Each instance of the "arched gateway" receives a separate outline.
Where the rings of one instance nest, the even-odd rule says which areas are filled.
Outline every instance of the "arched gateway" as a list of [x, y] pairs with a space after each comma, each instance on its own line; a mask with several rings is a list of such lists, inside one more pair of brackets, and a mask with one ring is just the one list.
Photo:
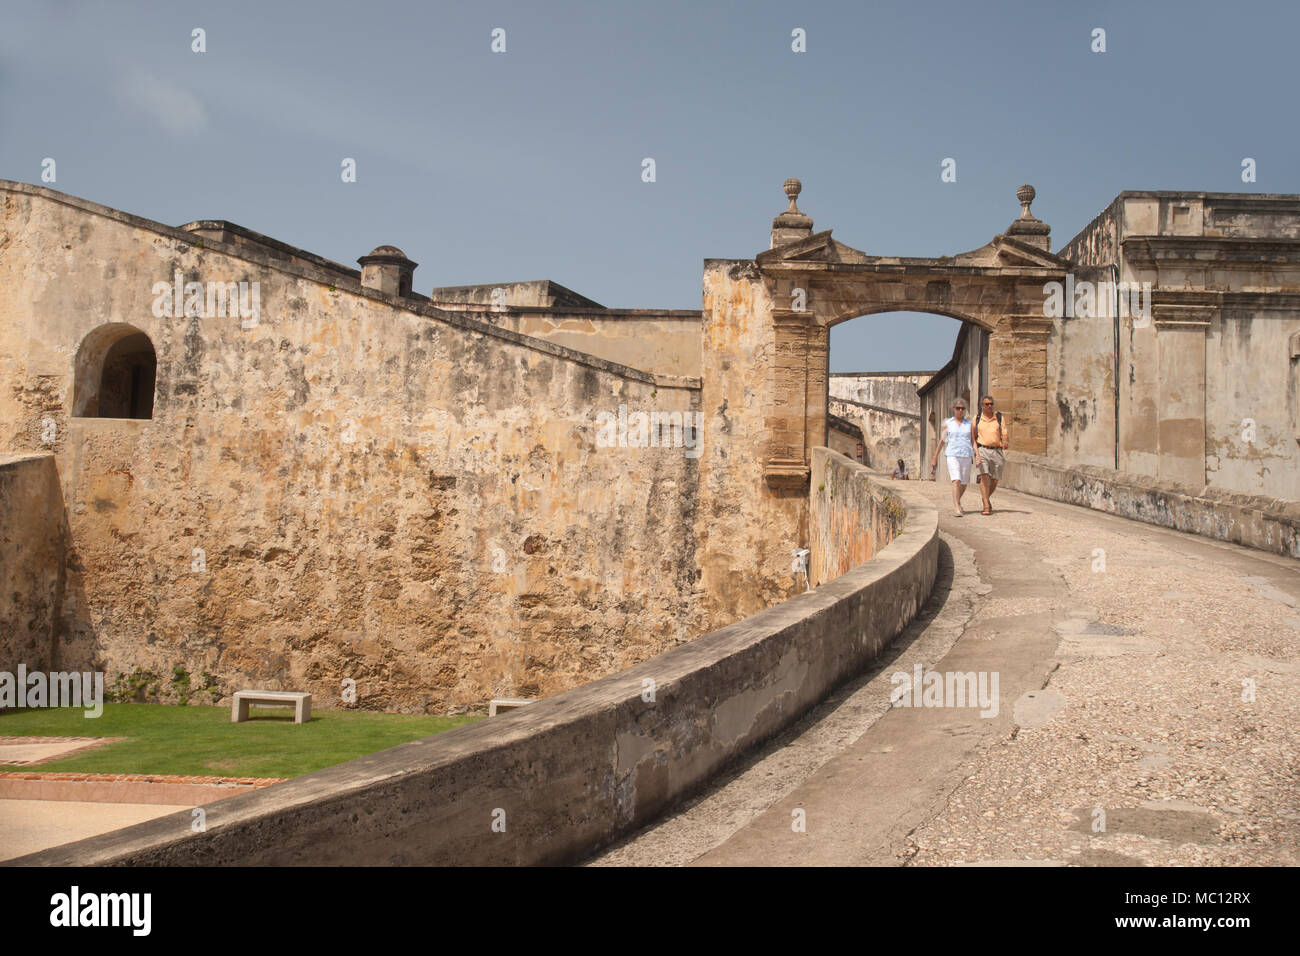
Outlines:
[[802, 184], [792, 179], [784, 184], [790, 207], [773, 222], [772, 247], [754, 258], [771, 300], [770, 319], [774, 335], [774, 396], [780, 412], [771, 419], [775, 430], [764, 475], [771, 487], [806, 483], [810, 448], [825, 443], [829, 327], [856, 317], [884, 311], [931, 312], [971, 323], [987, 332], [988, 386], [1018, 434], [1022, 451], [1046, 452], [1046, 338], [1053, 326], [1044, 309], [1044, 284], [1062, 280], [1070, 264], [1049, 252], [1051, 227], [1032, 216], [1033, 186], [1021, 186], [1017, 193], [1022, 209], [1020, 217], [982, 248], [950, 257], [908, 258], [869, 255], [832, 239], [830, 230], [813, 234], [812, 221], [795, 207]]
[[1022, 452], [1047, 451], [1047, 341], [1054, 325], [1044, 309], [1044, 284], [1063, 281], [1071, 264], [1050, 252], [1050, 227], [1032, 215], [1033, 187], [1019, 187], [1020, 217], [983, 247], [950, 257], [910, 258], [870, 255], [833, 239], [830, 230], [813, 233], [813, 221], [796, 208], [801, 182], [791, 178], [784, 185], [789, 207], [773, 220], [770, 248], [749, 260], [709, 260], [705, 263], [701, 404], [711, 439], [701, 464], [703, 567], [707, 593], [723, 594], [723, 603], [735, 613], [749, 613], [789, 594], [787, 583], [762, 572], [755, 578], [736, 572], [740, 555], [758, 553], [774, 565], [804, 537], [813, 448], [827, 444], [829, 327], [862, 315], [890, 311], [931, 312], [970, 323], [988, 334], [977, 338], [987, 353], [979, 363]]

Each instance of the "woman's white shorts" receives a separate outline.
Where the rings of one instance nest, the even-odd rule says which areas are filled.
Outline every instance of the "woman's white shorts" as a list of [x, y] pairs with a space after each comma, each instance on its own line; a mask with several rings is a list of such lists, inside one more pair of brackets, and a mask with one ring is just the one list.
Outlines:
[[951, 480], [957, 481], [962, 484], [970, 484], [972, 457], [957, 457], [947, 456], [947, 462], [948, 472]]

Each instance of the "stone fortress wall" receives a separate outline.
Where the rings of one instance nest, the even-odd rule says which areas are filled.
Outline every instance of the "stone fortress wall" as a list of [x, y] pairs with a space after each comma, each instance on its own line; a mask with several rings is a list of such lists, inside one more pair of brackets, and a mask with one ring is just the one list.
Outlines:
[[[37, 187], [0, 185], [0, 368], [10, 386], [0, 396], [0, 436], [13, 451], [53, 451], [70, 537], [60, 604], [45, 631], [49, 657], [60, 668], [169, 673], [175, 665], [216, 675], [226, 689], [249, 686], [309, 689], [327, 706], [338, 704], [343, 679], [355, 680], [359, 707], [444, 714], [499, 696], [546, 696], [644, 660], [703, 632], [713, 623], [700, 599], [694, 535], [697, 461], [682, 448], [598, 447], [596, 414], [658, 410], [689, 415], [698, 405], [698, 381], [649, 374], [362, 285], [359, 274], [305, 255], [290, 257], [248, 233], [172, 229]], [[145, 332], [157, 352], [156, 393], [151, 420], [92, 418], [74, 415], [74, 371], [82, 344], [94, 330], [121, 325]], [[155, 315], [154, 282], [170, 283], [178, 271], [187, 282], [259, 282], [261, 312], [254, 327], [240, 317]], [[14, 489], [1, 531], [9, 541], [27, 537], [29, 495]], [[52, 610], [26, 597], [8, 619], [48, 621]]]

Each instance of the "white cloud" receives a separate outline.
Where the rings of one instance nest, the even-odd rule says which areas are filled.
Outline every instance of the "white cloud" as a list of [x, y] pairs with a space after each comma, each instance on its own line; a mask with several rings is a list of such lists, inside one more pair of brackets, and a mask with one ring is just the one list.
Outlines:
[[151, 74], [137, 70], [125, 75], [118, 84], [119, 98], [127, 105], [149, 116], [167, 132], [179, 138], [201, 134], [207, 126], [207, 114], [203, 105], [194, 95], [170, 82]]

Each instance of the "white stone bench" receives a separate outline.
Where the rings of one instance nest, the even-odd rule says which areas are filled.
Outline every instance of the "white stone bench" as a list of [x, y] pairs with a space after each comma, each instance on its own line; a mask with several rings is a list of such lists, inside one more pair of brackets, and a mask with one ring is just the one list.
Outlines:
[[294, 723], [305, 723], [311, 719], [311, 694], [305, 692], [245, 690], [234, 693], [232, 709], [232, 722], [243, 722], [249, 720], [249, 706], [254, 703], [260, 706], [293, 706], [295, 710]]
[[534, 702], [532, 699], [513, 698], [494, 698], [489, 703], [489, 716], [495, 716], [499, 713], [515, 709]]

